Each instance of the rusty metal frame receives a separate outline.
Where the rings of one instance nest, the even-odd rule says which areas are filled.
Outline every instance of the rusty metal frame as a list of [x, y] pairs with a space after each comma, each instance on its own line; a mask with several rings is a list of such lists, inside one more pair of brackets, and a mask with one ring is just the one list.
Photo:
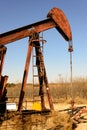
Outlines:
[[21, 111], [22, 107], [23, 100], [25, 92], [27, 80], [29, 70], [30, 64], [31, 55], [33, 46], [32, 47], [29, 43], [28, 48], [26, 60], [24, 72], [23, 76], [22, 85], [20, 96], [19, 101], [18, 107], [18, 111]]
[[[32, 33], [39, 33], [41, 32], [55, 27], [58, 31], [64, 38], [67, 41], [71, 41], [72, 39], [72, 35], [70, 26], [66, 17], [62, 10], [61, 10], [57, 8], [52, 8], [54, 9], [51, 9], [47, 16], [47, 19], [34, 23], [30, 25], [29, 25], [16, 29], [0, 34], [0, 46], [16, 41], [26, 37], [31, 37]], [[31, 54], [32, 50], [32, 47], [29, 43], [28, 50], [26, 60], [24, 72], [21, 91], [19, 102], [18, 108], [19, 112], [21, 109], [23, 100], [26, 87], [27, 78], [28, 74], [28, 70], [29, 70]], [[46, 72], [44, 69], [45, 74], [44, 79], [44, 81], [46, 85], [48, 95], [50, 104], [50, 106], [53, 110], [53, 107], [51, 103], [51, 98], [49, 92], [50, 92], [48, 88], [48, 81], [46, 76]], [[4, 61], [4, 56], [0, 66], [0, 74], [1, 76]]]

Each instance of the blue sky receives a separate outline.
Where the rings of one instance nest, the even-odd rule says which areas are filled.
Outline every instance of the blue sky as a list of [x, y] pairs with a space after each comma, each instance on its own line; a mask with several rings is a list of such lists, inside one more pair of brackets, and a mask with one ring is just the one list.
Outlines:
[[[6, 32], [32, 23], [46, 19], [47, 14], [51, 8], [56, 7], [60, 8], [64, 12], [68, 19], [71, 27], [73, 38], [73, 45], [74, 49], [73, 56], [73, 78], [76, 77], [87, 77], [87, 63], [86, 59], [87, 51], [87, 23], [87, 15], [86, 17], [87, 9], [87, 0], [0, 0], [0, 33]], [[59, 80], [59, 75], [61, 75], [66, 81], [70, 76], [70, 65], [68, 49], [68, 42], [63, 39], [63, 38], [56, 29], [51, 29], [49, 30], [44, 32], [44, 38], [47, 42], [44, 46], [44, 59], [48, 78], [49, 82], [55, 82]], [[23, 77], [23, 73], [24, 69], [26, 56], [27, 52], [28, 38], [27, 38], [20, 40], [7, 45], [7, 52], [4, 66], [3, 71], [3, 75], [8, 75], [9, 77], [8, 83], [9, 82], [21, 82]], [[29, 71], [28, 82], [32, 82], [32, 64]]]

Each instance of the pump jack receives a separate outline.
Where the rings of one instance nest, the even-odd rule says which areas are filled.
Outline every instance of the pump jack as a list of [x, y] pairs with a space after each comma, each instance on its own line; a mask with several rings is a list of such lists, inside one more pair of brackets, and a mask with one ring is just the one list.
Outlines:
[[[60, 8], [53, 7], [55, 8], [51, 9], [47, 16], [47, 19], [31, 24], [11, 31], [0, 34], [0, 48], [6, 44], [8, 44], [15, 41], [19, 40], [26, 37], [29, 37], [29, 43], [27, 55], [26, 60], [24, 72], [23, 78], [21, 91], [20, 96], [18, 108], [18, 111], [21, 111], [23, 102], [23, 100], [25, 92], [27, 79], [28, 73], [30, 62], [31, 54], [33, 46], [35, 47], [36, 55], [36, 64], [37, 66], [39, 83], [40, 87], [39, 94], [41, 97], [42, 110], [44, 110], [45, 109], [43, 88], [43, 81], [45, 82], [48, 98], [49, 103], [51, 111], [52, 110], [54, 109], [50, 93], [49, 85], [48, 84], [48, 80], [46, 75], [46, 71], [43, 60], [42, 56], [43, 56], [41, 52], [39, 46], [40, 48], [40, 41], [38, 40], [39, 38], [39, 33], [55, 27], [58, 31], [64, 38], [67, 41], [72, 41], [72, 35], [70, 26], [66, 17], [62, 10], [58, 9]], [[73, 51], [72, 43], [71, 43], [68, 50], [71, 52]], [[0, 91], [3, 96], [3, 94], [4, 86], [2, 86], [2, 89]], [[0, 65], [0, 69], [1, 71], [2, 72], [2, 68]], [[42, 60], [42, 65], [40, 65], [41, 63]], [[1, 72], [1, 75], [3, 74]]]

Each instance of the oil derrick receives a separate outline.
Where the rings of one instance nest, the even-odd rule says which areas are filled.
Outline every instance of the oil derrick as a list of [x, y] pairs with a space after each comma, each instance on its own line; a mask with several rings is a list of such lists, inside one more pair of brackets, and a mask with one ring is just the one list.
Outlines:
[[4, 61], [5, 56], [7, 48], [5, 46], [1, 46], [0, 49], [0, 112], [1, 114], [5, 113], [6, 109], [6, 104], [7, 98], [6, 94], [7, 92], [6, 85], [8, 77], [9, 76], [4, 75], [6, 76], [2, 76], [2, 72]]

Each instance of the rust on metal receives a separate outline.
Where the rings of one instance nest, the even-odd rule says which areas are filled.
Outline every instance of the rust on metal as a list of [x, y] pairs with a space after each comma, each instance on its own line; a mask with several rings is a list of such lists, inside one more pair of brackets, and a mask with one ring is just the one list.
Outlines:
[[55, 27], [67, 41], [72, 40], [72, 35], [71, 31], [70, 26], [67, 19], [65, 15], [61, 10], [57, 8], [53, 8], [48, 14], [47, 17], [50, 17], [45, 20], [40, 21], [26, 26], [16, 29], [15, 29], [11, 31], [5, 32], [7, 33], [0, 34], [0, 45], [2, 45], [10, 43], [23, 38], [28, 37], [31, 35], [32, 29], [33, 31], [38, 33]]
[[2, 97], [4, 92], [4, 88], [5, 89], [8, 78], [8, 76], [6, 75], [1, 77], [0, 88], [0, 100]]
[[[30, 37], [29, 41], [30, 40], [33, 40], [31, 39], [33, 34], [37, 33], [37, 34], [43, 31], [45, 31], [51, 28], [53, 28], [55, 27], [58, 31], [64, 38], [67, 41], [71, 41], [72, 39], [72, 35], [70, 26], [66, 17], [62, 10], [59, 9], [54, 7], [55, 8], [51, 9], [47, 16], [47, 19], [41, 21], [25, 26], [9, 31], [4, 33], [0, 34], [0, 58], [1, 62], [0, 67], [0, 77], [2, 74], [2, 70], [4, 61], [4, 57], [6, 52], [6, 47], [5, 50], [3, 48], [4, 52], [3, 50], [4, 53], [3, 58], [1, 52], [2, 52], [2, 48], [1, 47], [12, 42], [19, 40], [26, 37]], [[27, 80], [29, 68], [30, 64], [31, 54], [33, 46], [30, 43], [28, 46], [28, 50], [26, 60], [24, 72], [22, 84], [20, 95], [18, 107], [18, 111], [21, 111], [22, 107], [23, 100], [25, 92]], [[52, 110], [54, 109], [51, 96], [50, 93], [49, 85], [48, 84], [48, 80], [46, 74], [46, 70], [44, 64], [43, 62], [44, 70], [42, 72], [43, 75], [42, 76], [43, 80], [41, 79], [40, 73], [39, 69], [42, 69], [42, 65], [38, 70], [40, 86], [44, 83], [43, 82], [44, 80], [44, 82], [46, 86], [47, 93], [50, 106], [50, 107]], [[44, 108], [44, 101], [43, 96], [41, 99], [43, 103], [42, 104]], [[43, 94], [43, 89], [40, 87], [41, 88], [40, 92], [40, 96], [42, 92]], [[36, 51], [38, 51], [37, 46], [36, 44], [35, 47]], [[72, 48], [69, 48], [70, 53], [72, 50]], [[41, 53], [40, 57], [40, 59], [42, 55]], [[39, 62], [40, 62], [38, 58], [37, 60]], [[37, 44], [37, 43], [38, 42], [34, 43]], [[2, 60], [1, 58], [2, 56]], [[4, 85], [3, 86], [4, 88]]]
[[1, 47], [0, 45], [0, 78], [1, 80], [2, 71], [4, 63], [4, 61], [6, 53], [7, 48], [6, 47], [2, 45]]
[[39, 84], [40, 89], [39, 90], [39, 94], [41, 97], [41, 102], [42, 110], [45, 110], [47, 108], [45, 106], [44, 93], [43, 83], [45, 83], [47, 95], [49, 103], [50, 109], [53, 110], [54, 110], [52, 99], [50, 92], [50, 87], [49, 89], [48, 81], [46, 73], [46, 69], [45, 68], [43, 56], [40, 43], [39, 39], [39, 35], [40, 34], [37, 33], [33, 34], [32, 38], [33, 36], [32, 40], [32, 44], [35, 48], [36, 56], [36, 64], [38, 72]]
[[23, 38], [31, 36], [32, 32], [32, 31], [37, 32], [41, 32], [54, 27], [56, 26], [54, 22], [54, 21], [51, 20], [51, 19], [48, 19], [35, 23], [22, 27], [8, 32], [1, 34], [0, 35], [0, 45], [2, 45], [7, 44], [13, 42], [17, 40], [19, 40]]
[[72, 34], [70, 26], [68, 21], [67, 18], [63, 12], [63, 11], [58, 8], [54, 7], [55, 8], [51, 9], [47, 16], [48, 17], [52, 18], [54, 21], [56, 25], [56, 28], [61, 34], [65, 39], [65, 40], [69, 41], [72, 40]]
[[6, 89], [6, 85], [8, 78], [8, 76], [4, 75], [6, 76], [2, 76], [2, 72], [4, 64], [4, 61], [7, 49], [6, 47], [2, 45], [1, 47], [0, 45], [0, 113], [4, 113], [6, 109], [6, 103], [7, 97], [6, 96], [7, 90]]
[[27, 80], [29, 69], [31, 56], [32, 51], [32, 47], [29, 43], [28, 48], [26, 60], [24, 72], [22, 83], [22, 86], [19, 100], [18, 111], [21, 111], [22, 107], [23, 100], [25, 92]]

